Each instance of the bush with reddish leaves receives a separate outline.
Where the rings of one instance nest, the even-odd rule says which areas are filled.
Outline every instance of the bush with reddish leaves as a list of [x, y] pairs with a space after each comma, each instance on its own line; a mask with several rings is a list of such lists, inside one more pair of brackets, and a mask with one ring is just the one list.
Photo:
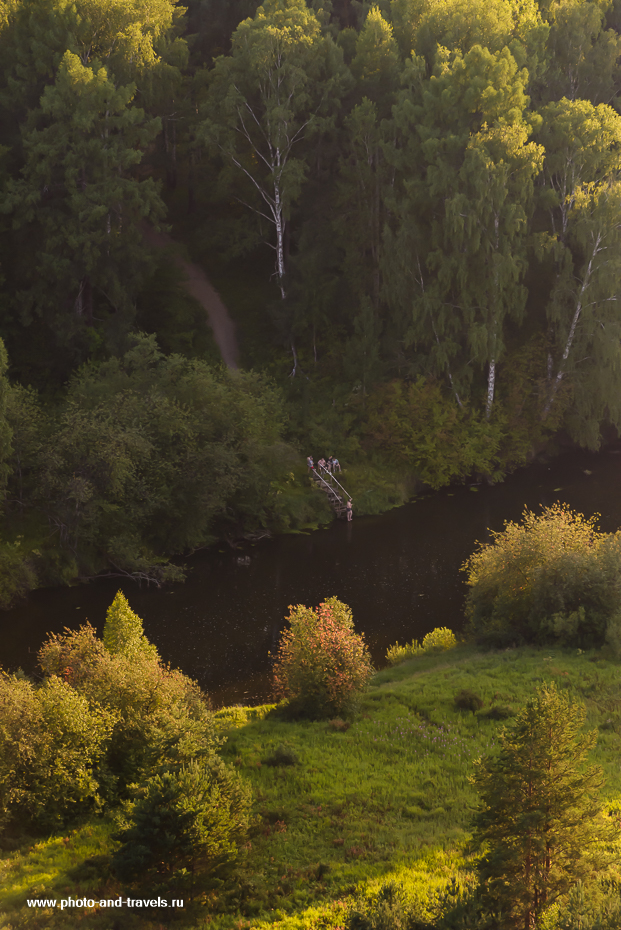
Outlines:
[[302, 716], [315, 719], [353, 713], [360, 695], [367, 685], [373, 673], [370, 657], [362, 636], [355, 633], [351, 609], [334, 597], [322, 602], [316, 610], [302, 605], [292, 606], [287, 620], [291, 626], [282, 635], [273, 671], [274, 692], [276, 699], [287, 699], [289, 712], [295, 716]]

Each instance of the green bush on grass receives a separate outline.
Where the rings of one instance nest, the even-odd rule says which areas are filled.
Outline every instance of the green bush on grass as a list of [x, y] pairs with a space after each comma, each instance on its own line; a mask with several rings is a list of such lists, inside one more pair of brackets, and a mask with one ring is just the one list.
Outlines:
[[386, 655], [388, 665], [393, 666], [422, 654], [444, 651], [454, 647], [458, 644], [454, 633], [446, 627], [441, 627], [433, 630], [424, 637], [422, 644], [415, 640], [408, 644], [401, 646], [397, 643], [389, 648]]
[[602, 533], [595, 529], [596, 517], [587, 518], [558, 503], [537, 514], [525, 510], [521, 523], [507, 522], [501, 532], [493, 533], [492, 543], [480, 545], [463, 566], [469, 588], [466, 604], [466, 612], [474, 638], [482, 645], [501, 647], [523, 643], [553, 643], [585, 649], [601, 647], [607, 639], [615, 652], [621, 647], [621, 533]]
[[355, 633], [351, 609], [334, 597], [320, 604], [317, 610], [300, 605], [291, 608], [288, 620], [291, 627], [282, 634], [273, 674], [275, 696], [286, 700], [292, 715], [313, 718], [333, 717], [353, 712], [358, 698], [367, 685], [373, 673], [368, 650], [361, 635]]
[[118, 836], [122, 844], [111, 860], [113, 869], [123, 881], [158, 876], [165, 879], [174, 876], [183, 869], [193, 872], [198, 868], [211, 873], [235, 860], [239, 852], [239, 843], [246, 835], [250, 822], [251, 794], [236, 772], [215, 757], [205, 761], [193, 761], [176, 770], [154, 775], [140, 788], [126, 827]]

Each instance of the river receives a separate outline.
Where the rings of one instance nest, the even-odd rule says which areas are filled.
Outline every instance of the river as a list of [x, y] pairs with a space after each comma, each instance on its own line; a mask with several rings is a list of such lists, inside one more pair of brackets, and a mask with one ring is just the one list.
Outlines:
[[[89, 621], [101, 632], [107, 607], [120, 587], [144, 622], [146, 634], [156, 645], [163, 659], [196, 679], [211, 695], [215, 705], [261, 702], [269, 698], [269, 652], [275, 650], [289, 604], [317, 605], [322, 599], [335, 595], [351, 606], [357, 630], [363, 632], [376, 665], [381, 665], [388, 645], [421, 637], [436, 626], [448, 626], [457, 631], [463, 626], [464, 577], [459, 568], [478, 542], [489, 540], [489, 530], [501, 530], [505, 520], [518, 520], [525, 506], [535, 510], [559, 500], [586, 514], [601, 513], [600, 528], [611, 532], [621, 526], [621, 450], [613, 449], [601, 453], [569, 452], [550, 462], [521, 469], [496, 486], [460, 486], [425, 495], [401, 507], [376, 517], [355, 517], [351, 523], [338, 522], [308, 535], [291, 535], [263, 541], [240, 552], [214, 551], [198, 553], [188, 561], [190, 571], [187, 583], [159, 590], [116, 579], [72, 587], [35, 591], [17, 607], [0, 615], [0, 666], [35, 671], [37, 652], [47, 633]], [[248, 564], [238, 560], [249, 555]]]

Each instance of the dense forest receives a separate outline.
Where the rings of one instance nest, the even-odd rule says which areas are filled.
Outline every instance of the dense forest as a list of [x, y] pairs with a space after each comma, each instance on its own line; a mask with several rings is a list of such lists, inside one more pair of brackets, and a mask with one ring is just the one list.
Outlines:
[[[0, 0], [0, 334], [5, 346], [0, 384], [0, 454], [4, 509], [0, 565], [2, 604], [34, 585], [110, 573], [163, 581], [183, 574], [169, 559], [225, 536], [305, 528], [330, 516], [304, 480], [303, 454], [335, 453], [349, 466], [350, 487], [365, 490], [367, 513], [403, 501], [419, 480], [434, 488], [477, 472], [494, 481], [541, 449], [561, 428], [577, 443], [597, 449], [603, 431], [621, 424], [621, 319], [616, 291], [621, 270], [621, 114], [621, 3], [591, 0], [351, 0], [265, 0], [189, 0], [184, 8], [163, 0]], [[212, 279], [236, 321], [244, 367], [231, 373], [222, 366], [203, 310], [188, 293], [174, 256], [148, 244], [148, 228], [164, 229]]]

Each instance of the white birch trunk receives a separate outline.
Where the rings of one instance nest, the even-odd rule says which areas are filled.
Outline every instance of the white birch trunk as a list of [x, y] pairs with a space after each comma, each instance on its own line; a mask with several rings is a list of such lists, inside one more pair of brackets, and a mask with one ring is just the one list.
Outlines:
[[278, 182], [274, 182], [274, 201], [273, 214], [276, 233], [276, 266], [278, 281], [282, 299], [285, 299], [284, 281], [285, 271], [284, 246], [285, 224], [283, 216], [281, 191]]
[[579, 292], [575, 310], [557, 374], [552, 384], [548, 398], [542, 413], [542, 421], [547, 418], [564, 375], [564, 369], [572, 347], [583, 306], [585, 292], [589, 286], [593, 269], [593, 262], [599, 250], [602, 236], [598, 233], [582, 284]]
[[[491, 357], [489, 361], [487, 385], [486, 412], [486, 420], [490, 420], [494, 400], [496, 372], [496, 358], [498, 351], [497, 337], [498, 327], [498, 320], [494, 310], [492, 321], [492, 333], [493, 331]], [[500, 217], [497, 210], [494, 217], [494, 228], [495, 232], [494, 245], [494, 254], [498, 254], [499, 250], [499, 225]], [[498, 282], [498, 270], [496, 264], [496, 269], [494, 273], [494, 292], [493, 299], [495, 300], [499, 291]]]
[[491, 414], [494, 398], [496, 370], [496, 361], [493, 357], [489, 363], [487, 387], [486, 414], [486, 419], [489, 420]]

